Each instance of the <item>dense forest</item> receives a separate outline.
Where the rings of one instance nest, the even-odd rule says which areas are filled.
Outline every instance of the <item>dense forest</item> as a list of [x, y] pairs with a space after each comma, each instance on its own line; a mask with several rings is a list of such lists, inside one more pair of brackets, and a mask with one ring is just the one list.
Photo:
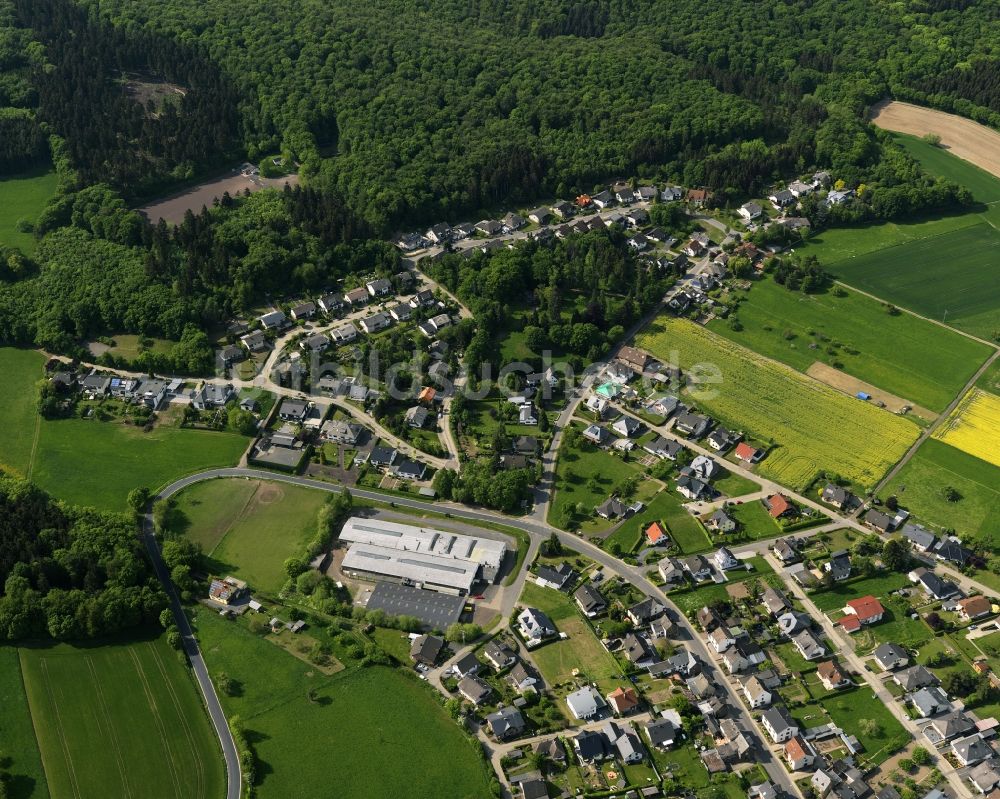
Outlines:
[[128, 516], [62, 506], [32, 484], [0, 474], [0, 641], [49, 636], [58, 639], [93, 638], [155, 621], [167, 602], [148, 564], [135, 531], [135, 522]]

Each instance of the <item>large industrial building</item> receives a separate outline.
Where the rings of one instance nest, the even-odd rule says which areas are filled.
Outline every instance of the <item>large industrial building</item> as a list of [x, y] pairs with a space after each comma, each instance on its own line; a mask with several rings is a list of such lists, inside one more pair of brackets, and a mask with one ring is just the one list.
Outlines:
[[383, 520], [352, 517], [345, 524], [339, 536], [340, 543], [351, 545], [342, 563], [343, 572], [396, 581], [446, 593], [468, 594], [476, 580], [492, 582], [499, 573], [507, 548], [502, 541], [447, 532], [430, 528], [407, 525]]

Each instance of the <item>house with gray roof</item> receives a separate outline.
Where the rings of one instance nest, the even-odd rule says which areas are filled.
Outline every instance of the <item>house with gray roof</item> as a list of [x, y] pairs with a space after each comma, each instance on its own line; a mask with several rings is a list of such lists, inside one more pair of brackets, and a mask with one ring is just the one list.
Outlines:
[[915, 665], [897, 672], [892, 676], [892, 680], [906, 692], [911, 692], [929, 686], [936, 685], [938, 681], [937, 677], [925, 667], [921, 665]]
[[937, 541], [937, 537], [923, 526], [913, 523], [907, 523], [900, 529], [900, 535], [909, 540], [914, 549], [924, 552], [932, 550]]
[[919, 690], [909, 696], [909, 701], [919, 715], [923, 718], [928, 718], [950, 710], [952, 706], [947, 694], [938, 686], [929, 686]]
[[943, 600], [961, 596], [962, 592], [955, 583], [942, 578], [931, 570], [924, 567], [919, 567], [908, 573], [909, 580], [920, 587], [931, 599]]
[[943, 740], [949, 740], [954, 737], [968, 734], [975, 728], [975, 724], [970, 718], [960, 711], [954, 711], [949, 713], [942, 715], [932, 720], [930, 726], [940, 737]]
[[468, 701], [477, 706], [483, 703], [492, 693], [492, 689], [489, 685], [479, 678], [475, 676], [464, 677], [459, 683], [458, 691], [461, 696]]
[[874, 658], [880, 667], [885, 671], [892, 671], [898, 668], [905, 666], [909, 663], [909, 656], [906, 650], [901, 646], [895, 643], [883, 643], [874, 650], [873, 654]]
[[513, 706], [505, 706], [486, 716], [486, 721], [495, 737], [499, 740], [508, 740], [522, 734], [525, 730], [526, 724], [521, 712]]
[[566, 696], [567, 705], [574, 717], [578, 720], [590, 720], [595, 718], [606, 709], [607, 705], [603, 697], [589, 684]]
[[784, 705], [779, 704], [772, 707], [763, 713], [760, 720], [764, 728], [768, 733], [774, 743], [783, 743], [799, 732], [799, 725], [791, 716]]
[[970, 766], [992, 757], [995, 753], [980, 733], [976, 733], [971, 735], [953, 740], [951, 746], [952, 753], [962, 766]]
[[651, 746], [658, 749], [665, 750], [672, 748], [679, 737], [680, 731], [676, 725], [670, 720], [665, 718], [660, 718], [646, 722], [644, 730]]
[[594, 618], [602, 613], [606, 610], [607, 606], [606, 600], [599, 590], [591, 583], [587, 582], [580, 586], [574, 593], [574, 598], [581, 611], [590, 618]]
[[792, 640], [796, 648], [804, 659], [808, 661], [813, 661], [825, 656], [827, 653], [825, 646], [813, 632], [811, 629], [805, 629], [793, 636]]

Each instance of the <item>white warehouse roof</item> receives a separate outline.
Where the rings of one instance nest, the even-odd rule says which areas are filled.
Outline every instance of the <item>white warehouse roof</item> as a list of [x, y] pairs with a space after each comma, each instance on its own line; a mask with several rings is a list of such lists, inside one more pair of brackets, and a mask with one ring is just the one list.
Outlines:
[[429, 588], [439, 587], [469, 592], [478, 575], [479, 567], [477, 563], [467, 560], [442, 558], [436, 555], [360, 543], [354, 543], [343, 559], [342, 569], [347, 572], [356, 571], [376, 574], [399, 579], [407, 579]]

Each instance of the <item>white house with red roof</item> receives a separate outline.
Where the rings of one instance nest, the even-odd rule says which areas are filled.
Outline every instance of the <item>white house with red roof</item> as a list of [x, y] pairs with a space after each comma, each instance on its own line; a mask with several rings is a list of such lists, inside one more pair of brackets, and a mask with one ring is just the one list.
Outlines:
[[747, 463], [758, 463], [763, 457], [764, 451], [751, 446], [745, 442], [739, 442], [735, 448], [733, 453], [736, 458]]
[[884, 613], [884, 608], [878, 599], [871, 595], [849, 600], [843, 609], [845, 616], [838, 622], [849, 633], [857, 632], [861, 627], [877, 623], [882, 620]]

